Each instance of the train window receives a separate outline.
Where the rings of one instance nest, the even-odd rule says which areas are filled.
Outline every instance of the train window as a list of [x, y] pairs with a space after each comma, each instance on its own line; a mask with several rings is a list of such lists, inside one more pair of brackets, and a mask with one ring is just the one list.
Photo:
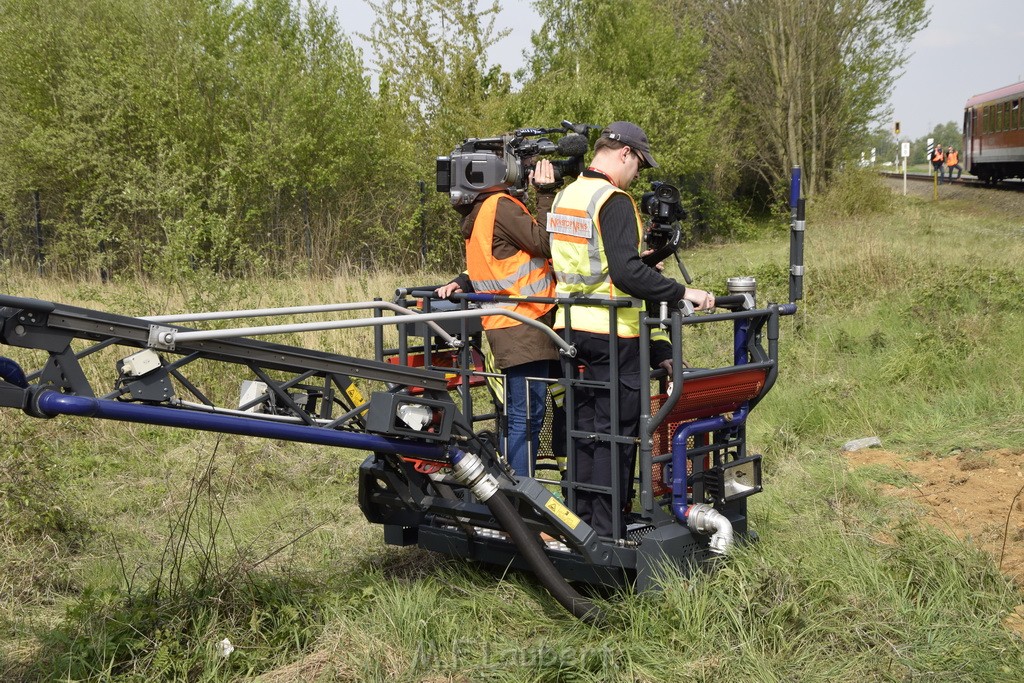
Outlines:
[[984, 122], [983, 131], [987, 134], [991, 132], [992, 126], [992, 106], [988, 106], [984, 108]]
[[994, 132], [1002, 132], [1002, 121], [1003, 107], [1002, 103], [995, 105]]
[[1018, 129], [1020, 125], [1020, 99], [1012, 101], [1012, 116], [1011, 129], [1014, 130]]

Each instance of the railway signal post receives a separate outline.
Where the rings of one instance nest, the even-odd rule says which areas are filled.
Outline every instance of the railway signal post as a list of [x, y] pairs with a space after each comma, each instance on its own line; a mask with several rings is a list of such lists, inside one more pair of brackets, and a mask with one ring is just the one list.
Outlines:
[[[903, 193], [905, 197], [907, 193], [907, 160], [910, 154], [910, 142], [903, 142], [901, 145], [901, 152], [903, 171]], [[897, 122], [897, 129], [899, 125]]]

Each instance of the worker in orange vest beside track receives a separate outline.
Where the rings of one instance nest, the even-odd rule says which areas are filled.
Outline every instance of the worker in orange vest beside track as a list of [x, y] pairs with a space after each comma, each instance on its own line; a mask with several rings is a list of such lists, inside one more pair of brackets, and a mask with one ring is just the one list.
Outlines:
[[959, 180], [962, 172], [962, 168], [959, 163], [958, 154], [957, 150], [951, 146], [947, 150], [945, 157], [945, 162], [947, 169], [949, 182], [953, 180], [953, 169], [957, 169], [957, 174], [956, 179]]
[[943, 149], [941, 144], [935, 144], [931, 158], [934, 173], [938, 175], [939, 182], [943, 182], [943, 168], [944, 158]]

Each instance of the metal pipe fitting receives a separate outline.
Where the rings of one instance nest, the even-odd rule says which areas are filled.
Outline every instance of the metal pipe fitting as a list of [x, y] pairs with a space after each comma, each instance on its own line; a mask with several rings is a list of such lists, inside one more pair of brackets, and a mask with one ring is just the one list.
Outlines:
[[485, 471], [483, 462], [474, 454], [465, 452], [458, 449], [452, 449], [452, 472], [457, 481], [469, 488], [480, 501], [486, 502], [498, 491], [498, 483], [495, 477]]
[[687, 514], [687, 524], [692, 531], [704, 534], [712, 534], [709, 546], [710, 551], [715, 554], [722, 555], [726, 554], [733, 544], [734, 538], [734, 532], [730, 521], [722, 514], [715, 510], [712, 506], [705, 504], [690, 505]]

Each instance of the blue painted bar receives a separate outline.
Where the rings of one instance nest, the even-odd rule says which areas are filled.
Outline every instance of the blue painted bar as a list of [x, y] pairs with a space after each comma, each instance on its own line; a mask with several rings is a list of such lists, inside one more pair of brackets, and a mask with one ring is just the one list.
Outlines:
[[427, 445], [375, 435], [343, 431], [313, 426], [272, 422], [255, 418], [207, 413], [198, 411], [61, 394], [53, 390], [41, 392], [36, 401], [39, 411], [49, 416], [70, 415], [225, 433], [349, 448], [366, 451], [381, 452], [440, 461], [448, 460], [444, 447]]
[[5, 357], [0, 357], [0, 379], [23, 389], [28, 386], [26, 377], [21, 367], [14, 361]]
[[689, 505], [687, 498], [687, 440], [692, 436], [730, 427], [742, 425], [750, 411], [749, 404], [744, 404], [729, 420], [721, 416], [710, 417], [680, 425], [672, 438], [672, 512], [681, 523], [686, 524]]
[[795, 212], [798, 204], [801, 192], [801, 170], [799, 166], [794, 166], [791, 171], [791, 181], [789, 205], [791, 212]]

